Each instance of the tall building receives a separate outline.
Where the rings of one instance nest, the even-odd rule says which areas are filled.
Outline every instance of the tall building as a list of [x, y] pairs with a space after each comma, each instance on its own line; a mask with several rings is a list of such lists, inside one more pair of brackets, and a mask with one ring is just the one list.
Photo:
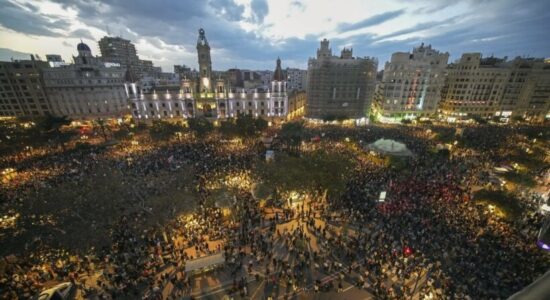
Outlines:
[[295, 68], [287, 68], [286, 71], [289, 91], [295, 90], [298, 91], [305, 91], [307, 87], [307, 70], [303, 70]]
[[392, 54], [391, 59], [385, 66], [381, 81], [378, 86], [377, 104], [383, 118], [388, 118], [397, 119], [431, 115], [436, 114], [441, 95], [441, 91], [445, 83], [445, 76], [449, 53], [442, 53], [432, 48], [431, 45], [426, 46], [422, 43], [419, 47], [415, 47], [411, 53], [407, 52], [397, 52]]
[[230, 88], [234, 88], [243, 87], [243, 78], [241, 70], [236, 68], [232, 68], [227, 70], [226, 73], [227, 82], [228, 82]]
[[449, 65], [446, 86], [446, 92], [442, 100], [441, 111], [452, 120], [456, 118], [468, 117], [472, 116], [487, 117], [493, 116], [498, 109], [498, 105], [502, 98], [504, 90], [504, 85], [507, 79], [509, 72], [502, 64], [505, 60], [492, 57], [486, 58], [482, 58], [480, 53], [465, 53], [457, 63]]
[[154, 72], [152, 61], [146, 60], [140, 60], [134, 44], [129, 40], [124, 39], [120, 37], [112, 37], [104, 36], [98, 43], [103, 60], [106, 62], [118, 63], [122, 67], [130, 70], [130, 75], [136, 80], [145, 74]]
[[0, 62], [0, 117], [9, 116], [38, 116], [47, 114], [51, 112], [41, 75], [42, 70], [49, 67], [48, 62], [36, 60], [31, 54], [31, 60], [18, 60], [10, 62]]
[[375, 88], [375, 83], [378, 63], [376, 59], [367, 57], [363, 58], [353, 57], [351, 49], [343, 49], [340, 57], [333, 56], [327, 39], [323, 39], [317, 53], [317, 58], [309, 58], [307, 76], [307, 101], [305, 114], [307, 118], [318, 119], [330, 119], [335, 118], [358, 119], [367, 118]]
[[482, 58], [481, 53], [465, 53], [458, 62], [449, 66], [446, 87], [441, 106], [441, 110], [448, 120], [463, 119], [474, 117], [490, 118], [495, 116], [505, 120], [514, 115], [540, 121], [547, 117], [550, 106], [550, 64], [545, 63], [543, 59], [531, 59], [517, 58], [508, 62], [506, 58], [498, 58], [492, 57]]
[[174, 65], [174, 73], [178, 75], [181, 78], [194, 78], [198, 77], [198, 73], [197, 70], [193, 69], [190, 68], [185, 65]]
[[518, 58], [508, 62], [509, 74], [508, 79], [504, 86], [503, 96], [496, 114], [497, 117], [517, 116], [532, 121], [543, 121], [545, 118], [550, 119], [550, 62], [545, 63], [544, 59], [530, 58]]
[[[237, 117], [242, 114], [247, 114], [258, 117], [275, 118], [284, 118], [288, 112], [288, 102], [286, 78], [284, 77], [280, 59], [277, 60], [277, 64], [272, 81], [267, 89], [256, 88], [252, 89], [239, 88], [232, 86], [230, 82], [240, 80], [239, 75], [232, 78], [231, 74], [238, 74], [240, 70], [231, 70], [225, 73], [213, 72], [210, 54], [210, 46], [206, 38], [205, 31], [200, 29], [197, 44], [197, 50], [199, 66], [199, 78], [183, 78], [178, 86], [147, 90], [143, 88], [138, 84], [127, 84], [126, 87], [129, 92], [129, 100], [133, 116], [137, 120], [145, 121], [157, 119], [178, 120], [194, 117], [219, 118], [226, 118]], [[247, 74], [248, 78], [253, 78], [257, 75]]]
[[53, 115], [66, 116], [77, 118], [115, 117], [121, 115], [127, 111], [127, 96], [124, 83], [127, 70], [120, 67], [111, 67], [101, 59], [93, 56], [89, 47], [83, 43], [77, 45], [78, 57], [73, 57], [74, 64], [45, 69], [43, 73], [45, 86], [52, 108]]
[[[262, 71], [257, 71], [255, 72], [259, 75], [259, 79], [262, 87], [269, 87], [273, 79], [274, 73], [273, 71], [269, 70], [260, 70]], [[288, 85], [288, 80], [287, 83]]]

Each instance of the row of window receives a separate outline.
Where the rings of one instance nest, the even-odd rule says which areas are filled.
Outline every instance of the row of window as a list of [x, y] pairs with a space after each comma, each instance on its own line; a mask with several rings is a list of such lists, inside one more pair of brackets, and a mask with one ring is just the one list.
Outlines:
[[[13, 99], [0, 99], [0, 104], [6, 104], [13, 103], [11, 104], [22, 103], [34, 103], [34, 98], [30, 98], [22, 99], [21, 98], [17, 99], [11, 98]], [[40, 103], [46, 103], [45, 99], [41, 98], [39, 98], [38, 101]]]
[[[174, 117], [174, 112], [177, 117], [182, 115], [182, 111], [181, 113], [180, 110], [175, 110], [171, 112], [164, 110], [163, 109], [162, 114], [165, 117], [169, 117], [167, 116]], [[284, 109], [274, 109], [273, 112], [275, 114], [282, 114], [284, 113]], [[156, 112], [154, 111], [149, 111], [148, 115], [152, 116], [150, 117], [155, 117]], [[138, 110], [134, 110], [133, 113], [136, 116], [140, 116], [140, 112]], [[224, 110], [220, 110], [220, 114], [221, 116], [225, 116], [226, 115], [226, 111]], [[262, 109], [259, 114], [259, 115], [264, 116], [266, 115], [264, 109]], [[253, 110], [248, 110], [248, 115], [253, 115]], [[192, 116], [193, 114], [193, 110], [189, 110], [188, 115]], [[241, 110], [236, 110], [236, 114], [239, 115], [241, 114]]]

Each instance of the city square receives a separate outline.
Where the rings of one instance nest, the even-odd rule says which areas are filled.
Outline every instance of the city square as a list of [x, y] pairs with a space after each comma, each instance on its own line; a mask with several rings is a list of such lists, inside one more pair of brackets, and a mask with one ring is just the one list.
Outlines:
[[[250, 136], [228, 135], [216, 128], [199, 137], [198, 132], [184, 126], [159, 140], [152, 128], [129, 127], [132, 134], [113, 143], [117, 130], [125, 130], [123, 125], [108, 125], [107, 140], [99, 133], [84, 140], [78, 132], [63, 146], [46, 142], [3, 157], [3, 167], [18, 165], [4, 180], [2, 215], [2, 254], [8, 258], [3, 264], [2, 296], [25, 298], [66, 281], [75, 286], [76, 297], [107, 299], [229, 299], [365, 299], [503, 298], [520, 290], [548, 270], [548, 256], [537, 247], [534, 239], [544, 216], [540, 212], [541, 196], [536, 192], [548, 167], [548, 132], [537, 126], [502, 127], [485, 125], [468, 125], [459, 137], [454, 128], [444, 125], [376, 125], [365, 127], [290, 123], [279, 128], [269, 127]], [[382, 138], [403, 142], [415, 156], [399, 157], [375, 152], [364, 146]], [[534, 179], [528, 189], [524, 180], [512, 180], [503, 185], [494, 182], [494, 167], [509, 166]], [[513, 206], [497, 198], [477, 198], [481, 191], [503, 193], [513, 198]], [[450, 136], [456, 141], [450, 151], [436, 151], [437, 145]], [[274, 137], [269, 145], [276, 155], [266, 162], [265, 134]], [[533, 154], [520, 160], [526, 146]], [[288, 137], [301, 137], [297, 143]], [[494, 272], [492, 277], [483, 276], [487, 272]], [[386, 199], [378, 199], [382, 191]]]

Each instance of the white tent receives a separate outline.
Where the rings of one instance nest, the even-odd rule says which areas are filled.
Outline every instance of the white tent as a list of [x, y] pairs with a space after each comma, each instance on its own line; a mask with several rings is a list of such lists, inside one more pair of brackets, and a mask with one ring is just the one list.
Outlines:
[[366, 147], [370, 150], [379, 153], [387, 155], [404, 156], [412, 156], [413, 154], [407, 147], [405, 144], [389, 139], [380, 139], [370, 144]]
[[216, 266], [217, 265], [223, 264], [225, 260], [222, 253], [218, 253], [213, 255], [202, 257], [192, 260], [186, 262], [185, 267], [185, 272], [192, 272], [197, 270], [204, 269]]

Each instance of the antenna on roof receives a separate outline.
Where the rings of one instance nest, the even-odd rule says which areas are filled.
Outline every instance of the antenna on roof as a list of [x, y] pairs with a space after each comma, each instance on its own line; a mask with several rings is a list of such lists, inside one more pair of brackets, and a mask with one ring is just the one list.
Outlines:
[[110, 30], [108, 24], [106, 26], [106, 31], [108, 36], [110, 36], [111, 35]]

